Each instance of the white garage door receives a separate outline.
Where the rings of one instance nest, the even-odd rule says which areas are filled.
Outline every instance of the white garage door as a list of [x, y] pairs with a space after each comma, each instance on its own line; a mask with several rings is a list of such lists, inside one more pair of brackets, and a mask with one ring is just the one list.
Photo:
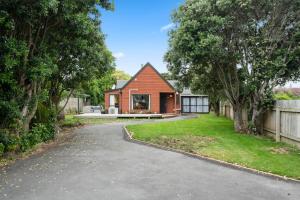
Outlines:
[[209, 103], [208, 96], [183, 96], [181, 100], [182, 106], [181, 104], [182, 110], [182, 112], [187, 113], [208, 113], [209, 111]]

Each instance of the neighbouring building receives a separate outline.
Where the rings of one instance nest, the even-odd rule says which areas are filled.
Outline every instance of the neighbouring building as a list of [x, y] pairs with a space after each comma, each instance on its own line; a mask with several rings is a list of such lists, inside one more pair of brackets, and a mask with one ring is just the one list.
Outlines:
[[172, 80], [165, 80], [155, 68], [150, 63], [146, 63], [130, 80], [118, 80], [114, 88], [105, 92], [105, 109], [110, 113], [123, 113], [121, 114], [131, 113], [205, 113], [209, 112], [209, 103], [207, 95], [192, 94], [191, 90], [187, 88], [180, 92], [176, 87], [176, 81]]

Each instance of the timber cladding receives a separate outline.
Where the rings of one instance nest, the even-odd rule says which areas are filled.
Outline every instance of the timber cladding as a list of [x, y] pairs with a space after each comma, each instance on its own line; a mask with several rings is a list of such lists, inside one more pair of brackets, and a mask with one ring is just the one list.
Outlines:
[[[172, 113], [176, 112], [175, 105], [176, 92], [174, 88], [161, 76], [151, 64], [147, 63], [138, 73], [121, 88], [116, 90], [107, 91], [105, 94], [105, 108], [108, 109], [110, 105], [109, 104], [109, 96], [112, 94], [119, 94], [119, 110], [123, 113], [128, 113], [132, 111], [132, 102], [130, 103], [132, 100], [132, 95], [137, 94], [142, 94], [149, 95], [149, 99], [150, 99], [149, 103], [150, 105], [149, 112], [154, 113], [160, 113], [160, 94], [167, 94], [166, 105], [166, 113]], [[178, 107], [180, 107], [178, 101], [177, 103]]]

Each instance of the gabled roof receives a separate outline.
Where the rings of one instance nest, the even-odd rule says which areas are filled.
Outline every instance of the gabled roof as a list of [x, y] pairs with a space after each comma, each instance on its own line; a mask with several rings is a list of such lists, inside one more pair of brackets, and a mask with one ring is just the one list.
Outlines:
[[143, 70], [143, 69], [147, 67], [147, 66], [152, 68], [160, 77], [164, 82], [174, 90], [176, 90], [172, 83], [174, 82], [171, 83], [168, 81], [162, 76], [161, 75], [149, 62], [145, 64], [131, 79], [127, 81], [125, 80], [118, 80], [116, 85], [116, 89], [122, 89], [126, 87], [131, 81], [135, 80], [135, 79]]
[[176, 80], [167, 80], [172, 86], [173, 88], [177, 89], [178, 85], [178, 81]]
[[129, 80], [117, 80], [116, 84], [115, 89], [119, 89], [123, 87], [128, 81]]
[[191, 90], [191, 88], [188, 88], [187, 87], [183, 88], [183, 92], [182, 90], [181, 96], [208, 96], [208, 95], [196, 93], [193, 93]]
[[[115, 88], [115, 89], [119, 89], [123, 88], [123, 86], [130, 80], [117, 80], [117, 82]], [[177, 90], [177, 86], [178, 82], [177, 80], [166, 80], [171, 86]]]

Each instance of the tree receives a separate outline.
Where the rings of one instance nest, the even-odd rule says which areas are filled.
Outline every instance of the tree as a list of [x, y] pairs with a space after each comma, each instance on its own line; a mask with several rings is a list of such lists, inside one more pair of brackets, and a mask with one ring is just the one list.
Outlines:
[[161, 73], [161, 76], [165, 78], [167, 80], [172, 80], [172, 78], [173, 78], [171, 73], [167, 72], [165, 73]]
[[94, 105], [103, 104], [104, 102], [104, 95], [105, 91], [111, 89], [112, 87], [116, 82], [116, 80], [128, 80], [132, 77], [131, 76], [123, 71], [122, 70], [114, 69], [115, 70], [110, 70], [103, 76], [96, 76], [92, 79], [82, 85], [82, 92], [83, 92], [90, 95], [91, 99], [91, 104]]
[[[283, 84], [288, 80], [299, 78], [299, 4], [295, 1], [282, 0], [276, 1], [260, 1], [224, 0], [220, 1], [210, 0], [199, 1], [195, 0], [187, 0], [175, 13], [173, 17], [176, 28], [170, 32], [169, 50], [165, 56], [169, 69], [178, 76], [186, 76], [193, 74], [198, 76], [206, 75], [212, 84], [215, 78], [221, 84], [210, 85], [216, 89], [221, 85], [223, 94], [233, 106], [235, 131], [243, 131], [256, 132], [261, 129], [260, 119], [264, 111], [273, 104], [272, 89], [279, 84]], [[249, 127], [244, 124], [242, 118], [242, 108], [247, 108], [249, 112]], [[207, 83], [206, 79], [199, 79], [200, 83]]]
[[[1, 79], [0, 85], [1, 91], [1, 97], [0, 110], [4, 112], [4, 121], [9, 120], [11, 125], [17, 121], [21, 130], [28, 131], [30, 123], [36, 112], [39, 101], [45, 96], [49, 87], [49, 83], [54, 81], [53, 77], [58, 74], [63, 80], [70, 79], [73, 81], [80, 81], [89, 77], [80, 75], [86, 70], [90, 72], [95, 71], [95, 68], [105, 71], [108, 65], [102, 66], [103, 62], [106, 58], [106, 48], [103, 44], [103, 36], [99, 30], [100, 16], [97, 6], [106, 8], [110, 8], [109, 0], [68, 1], [56, 0], [30, 0], [26, 1], [16, 0], [0, 0], [1, 9], [0, 10], [0, 61], [1, 69], [0, 73]], [[77, 79], [71, 79], [74, 77], [82, 77]], [[95, 64], [97, 67], [89, 67]], [[8, 114], [11, 110], [13, 114]]]
[[222, 83], [221, 85], [219, 81], [218, 83], [218, 79], [215, 73], [209, 71], [208, 72], [196, 73], [201, 75], [199, 75], [191, 74], [191, 78], [190, 83], [192, 91], [197, 91], [195, 92], [209, 95], [209, 98], [210, 106], [218, 117], [220, 114], [220, 103], [224, 98], [224, 96], [222, 92]]
[[116, 69], [113, 73], [113, 75], [112, 75], [116, 82], [116, 80], [128, 80], [132, 77], [130, 75], [125, 72], [121, 70]]

